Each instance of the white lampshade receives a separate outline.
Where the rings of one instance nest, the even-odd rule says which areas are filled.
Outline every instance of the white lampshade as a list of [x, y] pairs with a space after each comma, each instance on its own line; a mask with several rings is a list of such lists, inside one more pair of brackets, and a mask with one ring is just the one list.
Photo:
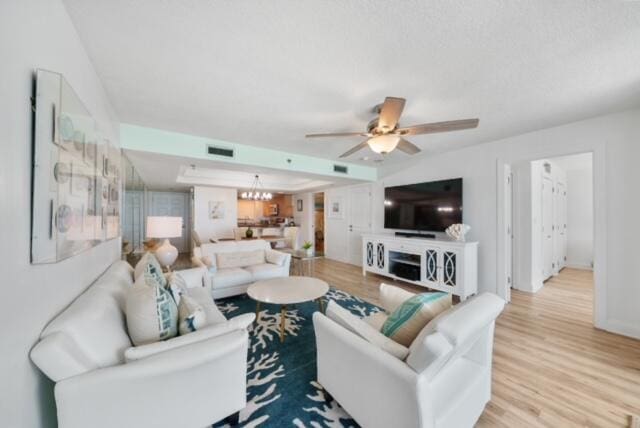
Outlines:
[[149, 238], [173, 238], [182, 236], [182, 217], [147, 216], [146, 235]]
[[395, 149], [399, 142], [401, 138], [396, 135], [379, 135], [381, 136], [374, 137], [368, 140], [368, 144], [373, 151], [377, 153], [385, 154], [390, 152]]

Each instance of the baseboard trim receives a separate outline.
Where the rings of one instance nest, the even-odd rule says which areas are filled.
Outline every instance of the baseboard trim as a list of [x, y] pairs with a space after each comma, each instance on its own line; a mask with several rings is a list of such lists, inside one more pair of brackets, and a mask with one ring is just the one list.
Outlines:
[[587, 265], [579, 263], [572, 263], [567, 261], [565, 264], [565, 267], [575, 269], [593, 271], [593, 267], [589, 264]]
[[640, 340], [640, 326], [630, 323], [624, 321], [608, 319], [606, 323], [602, 328], [607, 331], [617, 334], [629, 337]]

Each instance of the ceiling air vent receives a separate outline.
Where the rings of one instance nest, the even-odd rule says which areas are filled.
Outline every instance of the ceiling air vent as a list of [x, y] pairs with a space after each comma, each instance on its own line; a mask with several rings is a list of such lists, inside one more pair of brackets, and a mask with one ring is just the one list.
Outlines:
[[334, 164], [333, 168], [334, 172], [346, 174], [348, 174], [348, 167], [346, 166]]
[[213, 146], [208, 146], [207, 149], [207, 153], [211, 155], [221, 156], [224, 157], [233, 158], [234, 156], [234, 149], [227, 148], [223, 147]]

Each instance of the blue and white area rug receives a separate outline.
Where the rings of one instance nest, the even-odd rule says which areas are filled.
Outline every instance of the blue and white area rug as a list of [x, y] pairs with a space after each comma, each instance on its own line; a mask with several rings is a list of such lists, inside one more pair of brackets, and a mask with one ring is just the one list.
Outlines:
[[[285, 325], [286, 336], [284, 343], [280, 343], [280, 307], [276, 305], [261, 305], [260, 321], [251, 327], [249, 333], [250, 341], [247, 372], [247, 406], [240, 413], [240, 427], [284, 427], [289, 426], [301, 428], [337, 427], [357, 427], [357, 423], [334, 401], [326, 402], [322, 393], [322, 388], [316, 381], [316, 346], [312, 320], [313, 313], [320, 309], [315, 301], [288, 307]], [[331, 288], [325, 297], [325, 301], [332, 300], [361, 317], [381, 310], [379, 308], [345, 292]], [[245, 295], [215, 301], [227, 318], [255, 311], [257, 303]], [[215, 427], [225, 427], [222, 422]]]

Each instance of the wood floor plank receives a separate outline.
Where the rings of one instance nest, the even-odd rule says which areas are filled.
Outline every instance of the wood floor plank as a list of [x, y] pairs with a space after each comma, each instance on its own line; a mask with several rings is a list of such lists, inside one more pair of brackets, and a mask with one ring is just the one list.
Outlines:
[[[477, 427], [628, 427], [632, 422], [632, 415], [640, 415], [640, 341], [595, 329], [592, 320], [593, 296], [593, 277], [591, 271], [566, 269], [546, 283], [538, 293], [532, 294], [512, 290], [512, 300], [496, 323], [494, 350], [493, 395], [478, 423]], [[375, 304], [380, 304], [378, 288], [381, 282], [391, 283], [412, 291], [422, 291], [419, 287], [371, 274], [363, 275], [359, 267], [326, 259], [316, 261], [315, 276], [325, 280], [333, 286]]]

